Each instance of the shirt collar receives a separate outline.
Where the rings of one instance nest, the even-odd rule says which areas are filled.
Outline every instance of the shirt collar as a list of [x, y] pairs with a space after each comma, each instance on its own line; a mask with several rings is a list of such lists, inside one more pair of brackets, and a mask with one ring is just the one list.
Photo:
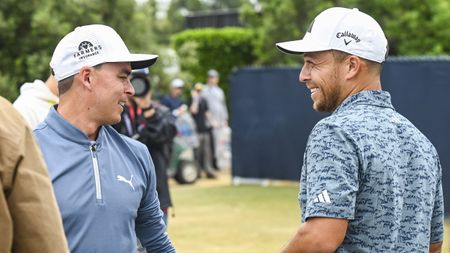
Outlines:
[[355, 94], [345, 99], [332, 114], [336, 114], [358, 105], [365, 105], [381, 107], [390, 108], [395, 110], [391, 102], [391, 97], [389, 92], [381, 90], [366, 90]]
[[96, 141], [91, 141], [85, 133], [70, 123], [59, 114], [56, 109], [58, 105], [56, 104], [50, 108], [49, 112], [45, 120], [50, 128], [52, 128], [56, 133], [60, 135], [64, 138], [76, 143], [83, 144], [92, 145], [93, 143], [100, 144], [104, 138], [104, 126], [100, 127], [99, 133]]

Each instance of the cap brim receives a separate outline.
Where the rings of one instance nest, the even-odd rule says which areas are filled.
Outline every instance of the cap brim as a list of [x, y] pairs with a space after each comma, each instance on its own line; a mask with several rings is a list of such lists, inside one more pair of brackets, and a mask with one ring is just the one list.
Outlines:
[[276, 45], [279, 50], [285, 53], [290, 54], [302, 54], [308, 52], [316, 52], [330, 50], [331, 48], [323, 46], [311, 40], [297, 40], [293, 41], [290, 41], [277, 43]]
[[157, 61], [158, 55], [144, 54], [130, 54], [131, 59], [129, 60], [132, 69], [138, 69], [150, 67], [152, 65]]
[[118, 57], [114, 59], [108, 59], [104, 62], [129, 62], [131, 66], [132, 69], [140, 69], [149, 67], [155, 63], [158, 57], [158, 55], [146, 54], [128, 54], [130, 55]]

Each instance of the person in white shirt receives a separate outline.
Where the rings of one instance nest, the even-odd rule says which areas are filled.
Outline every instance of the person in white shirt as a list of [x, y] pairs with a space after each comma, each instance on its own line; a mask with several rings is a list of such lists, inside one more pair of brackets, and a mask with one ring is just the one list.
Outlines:
[[219, 81], [220, 79], [218, 71], [211, 69], [207, 72], [208, 77], [207, 84], [203, 89], [202, 96], [206, 99], [210, 114], [210, 123], [212, 127], [211, 137], [212, 141], [212, 153], [214, 157], [213, 163], [215, 168], [219, 169], [228, 168], [231, 163], [231, 154], [229, 146], [231, 130], [228, 126], [228, 113], [225, 101], [225, 96], [223, 91], [219, 86]]
[[212, 69], [208, 71], [208, 76], [207, 85], [204, 87], [202, 95], [207, 101], [210, 109], [211, 115], [211, 124], [216, 128], [228, 126], [228, 113], [227, 108], [225, 102], [225, 96], [223, 90], [218, 86], [220, 78], [219, 74], [216, 70]]
[[40, 80], [36, 80], [33, 82], [28, 82], [23, 84], [20, 89], [20, 94], [14, 102], [13, 105], [20, 113], [24, 118], [29, 125], [31, 129], [34, 129], [36, 125], [44, 120], [48, 113], [51, 106], [58, 103], [58, 97], [57, 82], [53, 76], [54, 75], [50, 75], [45, 83]]

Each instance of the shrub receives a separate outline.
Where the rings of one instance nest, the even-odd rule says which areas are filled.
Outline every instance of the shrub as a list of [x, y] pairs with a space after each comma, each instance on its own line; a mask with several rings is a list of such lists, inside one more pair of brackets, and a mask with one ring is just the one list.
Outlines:
[[251, 33], [248, 29], [240, 28], [207, 28], [203, 29], [196, 29], [184, 31], [174, 35], [172, 38], [173, 45], [179, 57], [179, 63], [182, 71], [187, 72], [191, 75], [192, 79], [187, 82], [200, 82], [205, 83], [207, 78], [207, 71], [212, 68], [218, 70], [221, 78], [220, 85], [223, 88], [226, 95], [228, 94], [229, 75], [235, 69], [239, 67], [250, 65], [254, 62], [255, 58], [253, 51], [253, 38]]

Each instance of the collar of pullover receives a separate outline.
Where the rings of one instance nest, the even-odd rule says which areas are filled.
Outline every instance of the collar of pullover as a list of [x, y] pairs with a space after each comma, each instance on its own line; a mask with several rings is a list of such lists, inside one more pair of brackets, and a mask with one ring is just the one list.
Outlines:
[[105, 129], [104, 125], [100, 127], [98, 135], [97, 140], [93, 141], [88, 138], [87, 134], [82, 131], [70, 123], [59, 114], [56, 109], [58, 105], [55, 105], [50, 108], [49, 113], [46, 119], [48, 127], [52, 128], [56, 133], [66, 139], [78, 144], [85, 145], [88, 147], [94, 144], [96, 145], [96, 149], [99, 150], [101, 147], [104, 139], [105, 139], [104, 135]]
[[335, 110], [333, 114], [336, 114], [353, 108], [358, 105], [367, 105], [371, 106], [384, 107], [394, 109], [394, 108], [391, 102], [391, 98], [390, 94], [386, 91], [380, 90], [366, 90], [358, 93], [354, 94], [343, 101], [339, 107]]

